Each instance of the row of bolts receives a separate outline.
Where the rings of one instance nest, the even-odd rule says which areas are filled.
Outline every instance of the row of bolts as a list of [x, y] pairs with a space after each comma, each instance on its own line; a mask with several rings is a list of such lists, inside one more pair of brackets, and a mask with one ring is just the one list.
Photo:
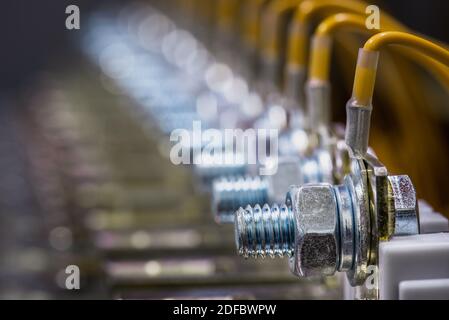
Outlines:
[[[271, 128], [280, 129], [278, 170], [274, 175], [263, 177], [255, 175], [255, 168], [246, 164], [217, 165], [214, 158], [193, 165], [193, 170], [203, 190], [211, 192], [212, 210], [217, 223], [236, 223], [236, 239], [240, 255], [247, 256], [294, 256], [295, 220], [292, 207], [282, 203], [290, 186], [317, 183], [341, 183], [350, 170], [352, 158], [342, 137], [342, 130], [331, 133], [327, 126], [329, 114], [321, 113], [315, 127], [307, 127], [307, 116], [301, 112], [297, 101], [278, 92], [270, 79], [257, 80], [252, 92], [243, 76], [236, 75], [230, 67], [220, 62], [190, 32], [176, 27], [173, 21], [156, 9], [139, 7], [130, 10], [125, 19], [122, 14], [118, 22], [109, 15], [100, 15], [92, 17], [90, 30], [85, 38], [84, 49], [88, 56], [100, 65], [104, 73], [114, 80], [117, 85], [137, 101], [139, 108], [135, 111], [147, 120], [148, 128], [154, 132], [155, 126], [163, 138], [177, 128], [190, 128], [193, 120], [200, 120], [205, 128], [229, 129], [242, 127]], [[306, 97], [317, 105], [310, 109], [329, 111], [329, 87], [308, 85]], [[249, 242], [244, 243], [238, 239], [243, 232], [255, 232], [246, 236]], [[189, 147], [192, 151], [202, 150], [204, 144]], [[369, 134], [364, 131], [361, 136]]]

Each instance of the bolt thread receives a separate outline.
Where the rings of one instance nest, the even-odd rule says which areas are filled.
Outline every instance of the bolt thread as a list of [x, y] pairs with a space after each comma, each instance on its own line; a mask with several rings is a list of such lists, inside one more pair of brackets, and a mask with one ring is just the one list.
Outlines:
[[295, 223], [291, 209], [285, 205], [274, 205], [270, 206], [266, 204], [261, 209], [260, 205], [255, 205], [254, 207], [248, 206], [245, 209], [241, 208], [236, 212], [235, 223], [235, 237], [239, 255], [246, 258], [250, 257], [255, 258], [268, 256], [272, 258], [279, 257], [292, 256], [294, 251]]
[[207, 158], [203, 160], [203, 163], [197, 164], [194, 165], [194, 170], [197, 177], [199, 178], [201, 183], [206, 186], [210, 186], [215, 179], [220, 179], [220, 177], [231, 176], [237, 176], [244, 175], [248, 168], [244, 163], [223, 164], [219, 164], [213, 163], [211, 159]]
[[226, 178], [221, 178], [215, 181], [214, 182], [212, 188], [212, 210], [217, 221], [223, 223], [230, 223], [234, 222], [234, 216], [236, 211], [241, 207], [245, 207], [248, 205], [255, 205], [259, 203], [265, 203], [269, 201], [269, 185], [267, 180], [259, 177], [230, 177]]

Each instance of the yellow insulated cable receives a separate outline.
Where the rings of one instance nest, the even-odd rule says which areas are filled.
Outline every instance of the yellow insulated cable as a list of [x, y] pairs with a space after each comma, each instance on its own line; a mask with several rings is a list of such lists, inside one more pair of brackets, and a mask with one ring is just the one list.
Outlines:
[[308, 45], [308, 30], [310, 19], [317, 13], [324, 13], [328, 14], [337, 13], [334, 11], [347, 11], [352, 12], [363, 9], [358, 1], [354, 0], [343, 0], [339, 2], [328, 0], [306, 0], [296, 7], [294, 16], [289, 29], [287, 43], [286, 71], [284, 81], [284, 89], [287, 95], [296, 100], [300, 106], [305, 106], [306, 102], [303, 90], [306, 74], [307, 55]]
[[[267, 77], [274, 77], [274, 82], [280, 86], [285, 94], [298, 101], [303, 101], [303, 99], [299, 93], [295, 88], [301, 85], [296, 85], [296, 81], [292, 80], [285, 82], [285, 77], [288, 77], [282, 71], [284, 59], [283, 36], [284, 36], [282, 28], [283, 28], [288, 14], [293, 12], [296, 7], [304, 0], [271, 0], [263, 10], [261, 24], [261, 35], [260, 48], [262, 61], [264, 61], [264, 66], [273, 66], [266, 69], [276, 71], [267, 73]], [[289, 83], [289, 88], [284, 87], [285, 83]], [[304, 103], [300, 102], [300, 106]]]
[[[303, 88], [306, 75], [307, 58], [308, 50], [308, 29], [311, 19], [318, 14], [323, 15], [327, 15], [342, 12], [348, 12], [365, 14], [368, 4], [364, 2], [355, 0], [304, 0], [296, 9], [293, 20], [290, 26], [287, 48], [287, 59], [284, 88], [287, 95], [292, 97], [297, 100], [300, 106], [305, 104], [305, 98], [303, 92]], [[387, 13], [382, 13], [382, 21], [388, 22], [393, 20]]]
[[216, 11], [216, 19], [219, 30], [225, 31], [227, 32], [232, 31], [235, 26], [239, 2], [239, 0], [217, 0]]
[[349, 12], [363, 12], [364, 14], [367, 5], [361, 2], [353, 0], [343, 0], [339, 1], [327, 0], [304, 0], [297, 8], [290, 28], [288, 44], [288, 63], [292, 65], [301, 66], [305, 66], [307, 62], [307, 30], [309, 22], [313, 15], [319, 12], [330, 14], [340, 11]]
[[280, 33], [279, 32], [281, 16], [287, 12], [296, 8], [303, 0], [275, 0], [270, 2], [266, 9], [264, 13], [262, 29], [263, 29], [264, 40], [262, 49], [265, 55], [274, 57], [278, 57], [281, 53], [280, 41], [279, 37]]
[[391, 31], [377, 34], [373, 36], [365, 43], [364, 47], [360, 50], [356, 68], [353, 90], [353, 99], [360, 105], [368, 105], [372, 102], [377, 66], [378, 54], [380, 49], [387, 45], [399, 45], [406, 46], [419, 51], [424, 54], [449, 66], [449, 51], [441, 46], [430, 41], [410, 33]]
[[243, 30], [244, 28], [244, 34], [243, 38], [247, 45], [252, 48], [259, 48], [260, 30], [260, 17], [262, 9], [269, 0], [246, 0], [246, 3], [244, 4], [245, 20]]
[[406, 46], [418, 50], [427, 55], [449, 66], [449, 51], [441, 46], [433, 42], [413, 34], [404, 32], [392, 31], [390, 32], [383, 32], [379, 34], [374, 35], [366, 42], [364, 46], [364, 50], [373, 51], [378, 51], [384, 46], [393, 44]]
[[[305, 66], [307, 62], [307, 29], [311, 19], [315, 15], [319, 13], [323, 13], [327, 15], [342, 12], [365, 14], [368, 4], [364, 2], [355, 0], [341, 0], [337, 1], [333, 0], [305, 0], [297, 7], [291, 27], [289, 35], [288, 54], [288, 63], [297, 66]], [[394, 23], [399, 24], [394, 19], [384, 12], [381, 12], [382, 22], [390, 24]]]
[[[388, 31], [403, 31], [403, 25], [393, 22], [383, 23], [381, 30], [371, 29], [367, 29], [365, 24], [366, 20], [366, 16], [357, 14], [341, 13], [329, 17], [322, 21], [317, 28], [313, 37], [310, 57], [309, 70], [309, 79], [317, 80], [326, 82], [329, 81], [330, 69], [331, 45], [330, 36], [336, 29], [343, 28], [351, 28], [359, 32], [376, 33]], [[402, 50], [403, 54], [427, 68], [439, 78], [443, 85], [449, 88], [449, 68], [423, 54], [412, 50]]]

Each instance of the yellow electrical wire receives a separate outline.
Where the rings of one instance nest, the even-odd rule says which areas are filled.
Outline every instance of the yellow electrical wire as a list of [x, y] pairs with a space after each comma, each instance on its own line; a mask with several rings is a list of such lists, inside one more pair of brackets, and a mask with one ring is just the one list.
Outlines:
[[371, 37], [360, 51], [355, 73], [353, 91], [353, 98], [361, 105], [366, 105], [371, 102], [373, 94], [377, 67], [377, 59], [379, 50], [384, 46], [393, 44], [406, 46], [419, 51], [440, 62], [449, 66], [449, 50], [446, 49], [430, 41], [415, 35], [409, 33], [394, 31], [378, 33]]
[[[297, 7], [292, 24], [289, 36], [288, 53], [288, 63], [292, 65], [301, 66], [305, 66], [307, 62], [307, 28], [311, 18], [318, 13], [321, 12], [328, 15], [333, 13], [337, 13], [342, 11], [352, 13], [366, 14], [365, 13], [367, 5], [365, 2], [354, 0], [341, 0], [337, 1], [333, 0], [305, 0]], [[392, 23], [399, 24], [386, 13], [382, 12], [382, 22], [390, 24]]]
[[260, 14], [264, 5], [266, 4], [267, 0], [246, 0], [247, 2], [245, 5], [245, 12], [246, 18], [244, 28], [244, 40], [248, 47], [253, 48], [259, 48], [260, 22]]
[[221, 31], [230, 32], [235, 26], [234, 20], [237, 14], [238, 6], [238, 0], [216, 0], [217, 2], [216, 10], [217, 18], [217, 23], [218, 27]]
[[[441, 178], [441, 172], [430, 169], [426, 171], [422, 169], [429, 165], [429, 159], [439, 167], [446, 168], [449, 153], [443, 148], [438, 148], [446, 142], [433, 118], [428, 116], [432, 113], [427, 104], [437, 102], [429, 100], [429, 91], [424, 90], [429, 83], [427, 78], [423, 77], [421, 72], [412, 67], [410, 59], [404, 59], [400, 56], [389, 54], [396, 50], [403, 50], [407, 53], [414, 53], [414, 51], [400, 46], [392, 46], [390, 51], [382, 52], [382, 68], [378, 70], [381, 81], [376, 81], [376, 94], [380, 100], [378, 106], [384, 112], [380, 115], [374, 116], [372, 127], [373, 134], [371, 136], [370, 143], [381, 157], [383, 161], [392, 172], [404, 171], [409, 172], [421, 195], [430, 201], [435, 206], [447, 204], [440, 190], [434, 188], [436, 180], [444, 184]], [[345, 72], [341, 75], [347, 84], [353, 86], [354, 74], [354, 48], [360, 40], [355, 38], [353, 34], [342, 34], [336, 33], [333, 37], [338, 45], [335, 49], [341, 66], [351, 74]], [[383, 113], [389, 112], [387, 122], [394, 122], [393, 131], [384, 130], [392, 127], [385, 123]], [[344, 119], [343, 109], [334, 110], [336, 118]], [[401, 145], [401, 153], [396, 153], [398, 145]], [[423, 130], [409, 130], [418, 126]], [[438, 100], [439, 105], [445, 102]], [[417, 161], [407, 161], [412, 158]]]
[[292, 65], [301, 66], [305, 66], [307, 62], [307, 30], [309, 22], [313, 15], [320, 11], [328, 13], [335, 13], [335, 11], [365, 12], [366, 6], [358, 1], [346, 0], [339, 1], [327, 0], [304, 0], [297, 8], [292, 23], [289, 34], [288, 45], [288, 63]]
[[[298, 77], [297, 74], [302, 74], [301, 78], [306, 74], [305, 69], [306, 71], [308, 48], [308, 29], [311, 20], [316, 14], [327, 15], [342, 12], [350, 12], [364, 14], [368, 5], [367, 3], [356, 0], [342, 0], [338, 1], [330, 0], [304, 0], [296, 9], [293, 20], [290, 26], [287, 48], [287, 71], [285, 75], [285, 87], [294, 92], [302, 90], [302, 83], [296, 84], [290, 81], [297, 82]], [[382, 12], [382, 21], [387, 22], [393, 20], [388, 14]], [[301, 86], [298, 90], [292, 86]], [[356, 47], [356, 41], [352, 41]], [[300, 93], [296, 95], [302, 96]]]
[[[329, 36], [338, 28], [346, 27], [353, 28], [357, 31], [373, 33], [377, 33], [396, 30], [403, 31], [402, 25], [391, 21], [382, 24], [383, 26], [380, 30], [372, 29], [367, 29], [365, 23], [367, 17], [357, 14], [341, 13], [329, 17], [322, 21], [316, 29], [312, 42], [311, 55], [309, 66], [309, 79], [313, 79], [321, 81], [328, 81], [330, 72], [331, 43]], [[426, 67], [436, 75], [445, 87], [449, 88], [449, 69], [444, 65], [422, 53], [409, 50], [402, 50], [404, 54], [413, 60]]]
[[377, 34], [373, 36], [366, 42], [364, 46], [364, 50], [373, 51], [379, 51], [381, 47], [393, 44], [407, 46], [417, 50], [419, 50], [433, 58], [449, 66], [449, 51], [441, 46], [433, 42], [413, 34], [404, 32], [394, 31], [389, 32], [384, 32]]
[[275, 0], [270, 2], [266, 9], [263, 22], [264, 35], [265, 39], [262, 49], [265, 55], [269, 56], [278, 57], [281, 53], [280, 51], [281, 49], [279, 41], [279, 29], [280, 17], [285, 13], [296, 8], [303, 0]]

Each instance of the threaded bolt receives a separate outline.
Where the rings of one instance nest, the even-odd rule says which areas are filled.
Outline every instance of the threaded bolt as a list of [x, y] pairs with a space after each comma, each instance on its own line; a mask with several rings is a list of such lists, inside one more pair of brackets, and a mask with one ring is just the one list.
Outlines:
[[330, 182], [332, 179], [332, 162], [329, 153], [321, 150], [308, 157], [285, 156], [280, 159], [276, 174], [262, 178], [258, 177], [242, 177], [224, 178], [214, 181], [212, 187], [212, 211], [217, 221], [222, 223], [233, 222], [235, 212], [239, 207], [253, 206], [257, 204], [261, 204], [278, 202], [283, 200], [284, 194], [291, 185], [323, 181]]
[[267, 180], [259, 177], [224, 177], [214, 181], [212, 188], [212, 210], [217, 222], [222, 223], [230, 223], [234, 222], [235, 211], [247, 205], [255, 205], [259, 203], [264, 203], [268, 202], [269, 196], [269, 184]]
[[236, 243], [238, 250], [238, 254], [246, 258], [250, 257], [255, 258], [260, 257], [264, 258], [268, 256], [272, 258], [279, 257], [292, 256], [294, 251], [295, 229], [295, 223], [291, 208], [284, 205], [279, 206], [275, 204], [270, 207], [267, 203], [261, 209], [260, 205], [251, 206], [247, 206], [246, 209], [240, 208], [235, 214], [235, 231]]
[[[216, 155], [213, 157], [204, 157], [201, 162], [193, 166], [195, 174], [201, 187], [205, 191], [209, 191], [212, 184], [215, 179], [226, 176], [242, 176], [247, 172], [248, 168], [246, 164], [242, 162], [238, 162], [229, 164], [223, 163], [215, 163], [216, 159], [214, 157], [218, 158], [220, 161], [220, 155]], [[226, 155], [221, 156], [226, 158]], [[194, 159], [191, 160], [195, 163]], [[193, 150], [191, 154], [194, 154]]]

